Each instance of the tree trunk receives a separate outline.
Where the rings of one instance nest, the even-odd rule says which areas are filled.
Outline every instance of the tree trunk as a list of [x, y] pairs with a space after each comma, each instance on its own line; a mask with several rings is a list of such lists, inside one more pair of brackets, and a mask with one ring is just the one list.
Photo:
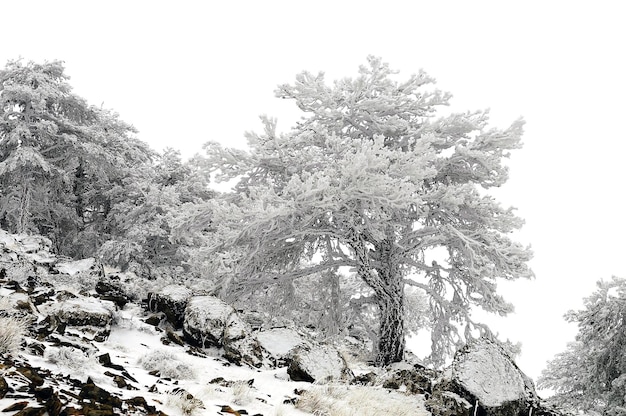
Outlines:
[[329, 312], [328, 335], [332, 337], [338, 335], [342, 320], [342, 314], [340, 296], [340, 289], [339, 274], [338, 276], [334, 269], [328, 272], [328, 283], [331, 289], [330, 298]]
[[20, 204], [18, 214], [16, 229], [17, 233], [19, 234], [26, 233], [30, 219], [30, 208], [31, 196], [30, 187], [28, 183], [23, 186], [22, 191], [20, 198]]
[[[351, 245], [354, 251], [358, 274], [373, 290], [377, 298], [380, 316], [379, 338], [377, 355], [375, 360], [375, 364], [382, 367], [392, 363], [402, 361], [404, 357], [405, 340], [404, 335], [404, 287], [403, 276], [399, 267], [394, 259], [394, 247], [393, 240], [389, 239], [377, 243], [374, 251], [366, 247], [363, 236], [358, 233], [354, 233]], [[380, 265], [374, 269], [370, 266], [370, 256]]]
[[377, 366], [385, 366], [395, 362], [403, 361], [405, 348], [404, 325], [405, 320], [404, 305], [404, 294], [402, 280], [399, 276], [393, 276], [391, 281], [382, 288], [383, 290], [376, 292], [380, 314], [380, 321], [378, 351], [375, 362]]

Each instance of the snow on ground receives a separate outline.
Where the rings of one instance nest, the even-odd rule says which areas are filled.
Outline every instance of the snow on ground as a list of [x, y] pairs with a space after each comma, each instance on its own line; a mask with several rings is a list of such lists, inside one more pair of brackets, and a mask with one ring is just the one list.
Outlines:
[[65, 262], [61, 262], [56, 264], [56, 268], [60, 273], [64, 273], [72, 276], [78, 273], [87, 271], [95, 265], [95, 258], [87, 258], [87, 259]]
[[62, 302], [53, 305], [47, 310], [70, 313], [71, 312], [79, 312], [88, 314], [109, 315], [115, 310], [115, 306], [113, 302], [100, 300], [95, 298], [82, 297], [78, 298], [68, 299]]
[[[159, 341], [162, 334], [157, 332], [151, 327], [135, 319], [132, 313], [121, 317], [119, 328], [112, 332], [108, 340], [102, 344], [101, 353], [109, 353], [113, 363], [122, 364], [137, 380], [139, 385], [147, 390], [154, 384], [160, 392], [170, 391], [177, 387], [182, 388], [204, 403], [204, 409], [198, 409], [194, 414], [203, 415], [214, 415], [223, 405], [228, 405], [235, 409], [245, 408], [249, 414], [261, 413], [265, 415], [276, 415], [276, 409], [283, 407], [283, 401], [295, 397], [293, 388], [308, 388], [310, 383], [296, 383], [288, 381], [285, 368], [276, 370], [260, 371], [232, 365], [222, 358], [218, 350], [205, 349], [210, 355], [203, 357], [194, 356], [186, 353], [184, 348], [173, 344], [166, 346]], [[140, 366], [140, 360], [155, 351], [165, 352], [173, 360], [178, 362], [176, 367], [193, 369], [193, 378], [173, 380], [169, 384], [166, 380], [162, 385], [156, 384], [158, 379]], [[176, 400], [164, 403], [165, 407], [156, 401], [162, 401], [164, 396], [146, 391], [144, 396], [149, 403], [169, 414], [179, 414], [181, 409], [176, 407]], [[248, 380], [255, 380], [248, 389], [243, 388], [229, 387], [209, 383], [219, 377], [232, 382], [239, 382], [248, 386]], [[291, 412], [282, 414], [289, 415], [307, 414], [296, 410], [291, 406]], [[137, 391], [126, 391], [124, 397], [129, 398], [137, 395]], [[115, 388], [111, 383], [108, 388]]]
[[[56, 374], [66, 374], [85, 382], [89, 377], [100, 387], [125, 399], [140, 396], [144, 397], [148, 403], [169, 415], [179, 415], [193, 409], [189, 414], [200, 416], [221, 414], [222, 406], [230, 406], [234, 409], [245, 409], [249, 415], [260, 414], [267, 416], [278, 415], [285, 416], [310, 414], [298, 410], [291, 404], [283, 403], [297, 397], [293, 389], [311, 389], [311, 383], [290, 381], [285, 368], [270, 370], [258, 370], [243, 366], [239, 367], [231, 364], [221, 357], [221, 352], [216, 349], [204, 349], [197, 352], [206, 353], [205, 357], [188, 354], [189, 348], [173, 344], [165, 345], [161, 342], [162, 332], [142, 321], [140, 307], [130, 304], [127, 308], [116, 313], [116, 322], [109, 338], [105, 342], [93, 344], [99, 349], [86, 355], [78, 350], [70, 351], [72, 348], [48, 346], [44, 357], [22, 353], [22, 357], [30, 362], [32, 366], [50, 370]], [[108, 352], [113, 364], [121, 365], [137, 382], [132, 384], [140, 390], [128, 390], [119, 388], [110, 377], [103, 374], [109, 369], [101, 367], [97, 357]], [[180, 376], [191, 368], [191, 377], [176, 378], [157, 377], [142, 367], [141, 360], [154, 355], [167, 359], [157, 364], [160, 369], [170, 367], [174, 374]], [[171, 393], [177, 388], [186, 390], [202, 403], [203, 407], [197, 407], [199, 402], [191, 401]], [[14, 403], [15, 399], [0, 399], [0, 410]], [[224, 381], [211, 383], [220, 377]], [[14, 414], [8, 411], [7, 416]]]
[[159, 292], [160, 295], [168, 298], [174, 301], [182, 301], [186, 300], [191, 297], [192, 291], [184, 286], [177, 284], [171, 284], [173, 285], [168, 285], [161, 289]]
[[[142, 396], [153, 406], [169, 415], [227, 415], [224, 405], [236, 410], [243, 409], [250, 415], [278, 416], [319, 415], [346, 416], [350, 415], [371, 416], [390, 414], [399, 415], [428, 415], [423, 403], [423, 396], [408, 396], [399, 392], [381, 388], [340, 385], [314, 385], [310, 383], [290, 381], [286, 368], [263, 370], [233, 365], [221, 357], [222, 351], [216, 348], [198, 349], [173, 344], [165, 345], [160, 341], [165, 333], [142, 321], [143, 313], [139, 305], [129, 303], [125, 309], [115, 312], [112, 332], [106, 341], [93, 343], [98, 349], [86, 353], [74, 348], [48, 346], [43, 357], [23, 352], [22, 357], [34, 367], [50, 370], [54, 374], [68, 375], [84, 383], [90, 377], [96, 385], [124, 399]], [[110, 375], [105, 375], [104, 371], [115, 372], [109, 368], [104, 368], [97, 359], [103, 354], [109, 354], [112, 364], [121, 365], [136, 382], [129, 383], [139, 390], [129, 390], [118, 387]], [[302, 341], [294, 331], [277, 330], [265, 341], [274, 345], [276, 351], [287, 351], [289, 347]], [[183, 389], [193, 395], [194, 401], [175, 393], [176, 389]], [[16, 400], [0, 398], [0, 409], [4, 409]], [[149, 373], [156, 367], [160, 370], [160, 377]], [[292, 404], [299, 397], [302, 410]], [[298, 397], [295, 390], [308, 392]], [[6, 412], [7, 416], [12, 416], [15, 412]]]

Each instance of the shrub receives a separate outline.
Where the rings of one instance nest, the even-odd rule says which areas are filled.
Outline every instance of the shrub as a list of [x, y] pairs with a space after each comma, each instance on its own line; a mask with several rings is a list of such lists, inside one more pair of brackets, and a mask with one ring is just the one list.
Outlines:
[[8, 353], [11, 354], [15, 354], [18, 352], [27, 330], [27, 325], [24, 319], [14, 316], [7, 316], [5, 317], [0, 317], [0, 354]]
[[78, 373], [83, 374], [89, 369], [95, 365], [95, 360], [93, 356], [89, 355], [77, 348], [61, 346], [57, 348], [53, 347], [50, 347], [45, 350], [44, 357], [49, 362], [57, 365], [62, 368], [66, 368]]
[[162, 377], [168, 377], [174, 379], [191, 379], [195, 378], [194, 370], [190, 365], [178, 359], [175, 353], [163, 350], [154, 350], [141, 357], [139, 361], [143, 368], [149, 371], [158, 370]]
[[181, 389], [175, 389], [174, 391], [168, 394], [167, 404], [170, 406], [175, 407], [180, 409], [184, 415], [191, 415], [200, 409], [204, 409], [204, 406], [201, 400], [194, 398], [190, 393], [185, 390]]
[[233, 403], [237, 405], [245, 405], [252, 401], [253, 399], [252, 391], [253, 389], [249, 383], [245, 381], [238, 381], [233, 384], [232, 389], [233, 399]]

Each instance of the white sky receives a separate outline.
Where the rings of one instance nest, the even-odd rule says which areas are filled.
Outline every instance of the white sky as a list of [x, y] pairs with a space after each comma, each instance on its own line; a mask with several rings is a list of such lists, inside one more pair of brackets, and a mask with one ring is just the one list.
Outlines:
[[454, 93], [453, 106], [460, 111], [490, 108], [494, 125], [504, 127], [521, 115], [527, 120], [524, 149], [516, 152], [511, 161], [511, 180], [497, 195], [506, 204], [516, 206], [527, 223], [518, 239], [533, 246], [535, 280], [502, 285], [503, 293], [518, 306], [516, 314], [496, 323], [500, 333], [524, 344], [519, 366], [532, 377], [538, 376], [546, 361], [563, 348], [576, 332], [561, 319], [566, 310], [580, 307], [582, 297], [591, 294], [596, 280], [614, 275], [626, 276], [623, 239], [626, 231], [622, 205], [625, 145], [626, 61], [624, 57], [625, 32], [623, 3], [616, 1], [362, 1], [220, 1], [102, 1], [29, 1], [27, 6], [17, 1], [2, 4], [0, 63], [21, 56], [28, 60], [63, 59], [76, 92], [91, 102], [114, 110], [140, 130], [140, 137], [157, 149], [169, 146], [180, 149], [186, 157], [201, 150], [201, 145], [209, 139], [236, 146], [244, 146], [243, 131], [260, 129], [259, 115], [265, 113], [279, 118], [279, 128], [288, 129], [296, 113], [291, 103], [273, 98], [276, 85], [292, 81], [301, 70], [325, 71], [329, 80], [354, 75], [368, 54], [378, 55], [406, 76], [422, 68], [438, 79], [439, 88]]

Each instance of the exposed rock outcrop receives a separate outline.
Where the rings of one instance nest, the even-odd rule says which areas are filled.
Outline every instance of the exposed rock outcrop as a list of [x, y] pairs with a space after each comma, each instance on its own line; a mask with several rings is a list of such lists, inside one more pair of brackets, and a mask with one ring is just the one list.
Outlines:
[[56, 330], [62, 334], [66, 332], [92, 340], [97, 341], [104, 341], [110, 334], [113, 317], [113, 310], [116, 308], [112, 302], [88, 297], [81, 297], [79, 298], [69, 299], [56, 304], [50, 308], [49, 317], [51, 317], [50, 321], [57, 325]]
[[280, 367], [284, 367], [289, 365], [291, 352], [297, 347], [301, 345], [311, 345], [311, 341], [306, 339], [305, 337], [293, 329], [287, 328], [272, 328], [272, 329], [256, 332], [257, 339], [263, 348], [269, 352], [275, 366]]
[[428, 369], [419, 364], [411, 365], [406, 364], [401, 368], [393, 369], [389, 374], [385, 376], [382, 386], [385, 388], [401, 390], [411, 394], [431, 395], [432, 389], [433, 380], [437, 377], [437, 373], [433, 370]]
[[105, 276], [100, 278], [96, 283], [95, 290], [100, 299], [110, 301], [116, 304], [118, 308], [124, 308], [124, 306], [132, 300], [132, 296], [125, 290], [118, 275], [114, 275], [112, 276]]
[[343, 381], [350, 382], [355, 376], [348, 367], [346, 362], [339, 352], [333, 347], [326, 345], [318, 345], [306, 344], [295, 347], [290, 353], [289, 364], [287, 371], [291, 379], [295, 381], [304, 381], [320, 383], [324, 383], [332, 381]]
[[258, 368], [269, 364], [268, 355], [253, 334], [249, 326], [238, 315], [235, 309], [230, 305], [213, 296], [197, 296], [190, 298], [184, 314], [183, 333], [187, 342], [202, 348], [211, 346], [223, 348], [225, 352], [224, 356], [230, 361], [239, 365], [244, 363]]
[[427, 402], [427, 406], [434, 415], [441, 416], [469, 414], [475, 413], [487, 416], [519, 416], [526, 415], [534, 408], [537, 415], [541, 406], [541, 402], [535, 391], [533, 383], [517, 366], [513, 360], [503, 348], [491, 339], [481, 338], [470, 343], [457, 352], [450, 368], [440, 379], [433, 388], [433, 395]]
[[160, 312], [164, 314], [167, 321], [176, 328], [182, 328], [185, 317], [185, 312], [188, 302], [192, 295], [191, 290], [183, 285], [167, 285], [159, 291], [154, 293], [149, 293], [147, 301], [149, 310], [155, 312]]

